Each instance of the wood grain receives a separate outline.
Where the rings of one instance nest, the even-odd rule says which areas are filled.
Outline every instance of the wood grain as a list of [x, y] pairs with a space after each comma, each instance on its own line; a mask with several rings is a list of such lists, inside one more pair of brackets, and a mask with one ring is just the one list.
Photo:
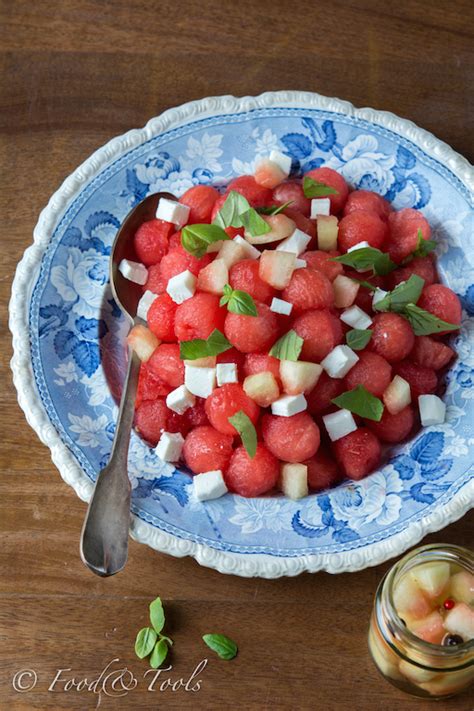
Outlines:
[[[429, 709], [428, 702], [411, 700], [381, 680], [367, 655], [365, 637], [375, 588], [388, 564], [351, 575], [316, 574], [275, 581], [237, 579], [202, 568], [190, 559], [172, 559], [131, 541], [129, 567], [114, 579], [102, 580], [89, 575], [78, 558], [78, 539], [85, 507], [61, 480], [44, 448], [29, 429], [18, 406], [8, 367], [11, 351], [6, 309], [15, 267], [28, 243], [39, 212], [62, 180], [94, 150], [114, 135], [139, 125], [168, 107], [203, 96], [230, 93], [241, 95], [282, 88], [311, 90], [397, 113], [422, 125], [472, 160], [473, 156], [473, 12], [471, 0], [434, 1], [357, 0], [301, 3], [278, 0], [148, 2], [144, 0], [37, 0], [2, 0], [0, 7], [0, 212], [2, 216], [0, 287], [0, 367], [2, 371], [0, 463], [0, 709], [217, 709], [228, 707], [255, 709], [378, 710]], [[133, 656], [134, 633], [147, 622], [147, 604], [160, 593], [167, 609], [167, 631], [175, 640], [168, 677], [186, 680], [200, 660], [208, 658], [200, 691], [147, 691], [146, 665]], [[115, 668], [127, 666], [139, 681], [137, 687], [121, 698], [81, 691], [47, 690], [59, 668], [71, 668], [64, 675], [93, 679], [116, 657]], [[241, 648], [236, 660], [226, 663], [208, 653], [199, 636], [215, 629], [233, 636]], [[473, 544], [473, 514], [425, 540]], [[12, 677], [21, 669], [35, 669], [39, 677], [36, 690], [23, 694], [13, 691]], [[474, 708], [472, 694], [443, 702], [443, 709], [466, 710]]]

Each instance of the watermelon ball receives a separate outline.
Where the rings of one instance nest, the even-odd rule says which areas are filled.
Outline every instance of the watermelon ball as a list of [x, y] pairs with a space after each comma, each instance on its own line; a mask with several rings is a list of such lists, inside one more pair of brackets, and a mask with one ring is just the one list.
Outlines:
[[243, 371], [245, 377], [262, 372], [271, 372], [277, 380], [279, 380], [280, 374], [280, 360], [272, 356], [264, 354], [250, 353], [245, 356]]
[[206, 400], [205, 409], [208, 418], [212, 426], [220, 432], [234, 436], [237, 432], [233, 425], [229, 421], [229, 417], [231, 417], [241, 410], [247, 415], [255, 426], [258, 419], [260, 410], [259, 406], [250, 398], [246, 394], [240, 384], [236, 383], [230, 383], [215, 389]]
[[282, 461], [293, 463], [301, 462], [314, 456], [318, 449], [320, 442], [320, 430], [310, 415], [306, 412], [302, 412], [289, 417], [284, 417], [267, 414], [262, 418], [262, 433], [265, 444], [272, 454]]
[[342, 175], [330, 168], [326, 167], [321, 167], [309, 171], [305, 175], [305, 177], [309, 177], [316, 181], [324, 184], [336, 190], [338, 194], [332, 194], [328, 196], [331, 204], [331, 214], [337, 214], [342, 210], [348, 197], [349, 189], [345, 180]]
[[135, 426], [140, 435], [151, 444], [155, 447], [158, 442], [163, 431], [166, 431], [167, 425], [168, 409], [163, 399], [143, 401], [136, 410], [135, 415]]
[[[455, 293], [449, 288], [441, 284], [433, 284], [424, 287], [417, 305], [421, 308], [431, 313], [446, 322], [459, 326], [461, 322], [462, 310], [459, 299]], [[439, 332], [439, 335], [450, 333], [450, 330]]]
[[199, 274], [200, 270], [209, 264], [212, 260], [211, 254], [205, 254], [202, 258], [198, 258], [189, 253], [181, 245], [166, 254], [160, 262], [161, 272], [161, 276], [165, 283], [165, 288], [171, 278], [187, 270], [191, 272], [196, 276]]
[[208, 425], [195, 427], [188, 435], [185, 440], [183, 448], [183, 457], [186, 464], [195, 474], [201, 473], [213, 470], [218, 470], [225, 471], [229, 463], [233, 450], [233, 438], [231, 435], [222, 433]]
[[178, 231], [170, 236], [169, 241], [169, 250], [167, 251], [171, 251], [181, 246], [181, 231]]
[[216, 328], [222, 332], [225, 320], [225, 309], [219, 305], [220, 298], [215, 295], [203, 292], [197, 292], [196, 294], [179, 305], [176, 310], [174, 325], [175, 333], [179, 341], [187, 341], [195, 339], [207, 339]]
[[188, 220], [188, 224], [196, 224], [209, 223], [215, 203], [220, 196], [219, 192], [212, 186], [204, 185], [198, 185], [190, 188], [180, 197], [179, 202], [191, 208]]
[[311, 208], [311, 200], [305, 197], [301, 182], [297, 180], [290, 180], [275, 187], [273, 191], [272, 202], [278, 205], [281, 205], [291, 201], [291, 209], [300, 211], [304, 216], [309, 217]]
[[331, 400], [343, 393], [346, 389], [343, 379], [332, 379], [324, 370], [320, 376], [316, 385], [310, 393], [306, 397], [309, 412], [314, 416], [318, 416], [325, 412], [328, 408], [333, 407]]
[[383, 249], [388, 238], [388, 228], [386, 223], [374, 213], [359, 211], [348, 214], [339, 221], [338, 240], [338, 247], [342, 252], [346, 252], [359, 243], [365, 241], [372, 247], [379, 249]]
[[189, 429], [205, 425], [209, 425], [209, 421], [206, 414], [205, 409], [205, 402], [202, 398], [198, 398], [194, 406], [187, 409], [184, 414], [189, 424]]
[[415, 421], [415, 414], [412, 406], [408, 405], [398, 413], [393, 416], [385, 407], [381, 420], [378, 422], [371, 420], [365, 420], [366, 425], [376, 434], [378, 438], [384, 442], [393, 443], [398, 443], [406, 439], [414, 427]]
[[342, 275], [344, 271], [343, 265], [333, 260], [333, 258], [338, 256], [341, 254], [336, 250], [331, 250], [327, 252], [319, 250], [315, 250], [311, 251], [307, 251], [300, 256], [302, 260], [306, 261], [308, 268], [318, 271], [324, 274], [330, 282], [333, 282], [337, 276]]
[[409, 277], [414, 274], [422, 278], [425, 282], [424, 286], [426, 287], [432, 284], [437, 280], [436, 267], [432, 256], [429, 255], [424, 257], [416, 257], [405, 266], [400, 267], [387, 276], [387, 283], [389, 290], [393, 290], [400, 282], [408, 281]]
[[412, 208], [405, 208], [396, 212], [392, 212], [389, 216], [389, 227], [390, 235], [387, 247], [389, 253], [392, 260], [399, 263], [415, 251], [418, 245], [418, 230], [421, 230], [422, 238], [429, 241], [431, 234], [431, 228], [425, 217], [419, 211]]
[[293, 322], [293, 328], [300, 337], [304, 339], [301, 355], [301, 359], [311, 361], [318, 363], [337, 345], [343, 342], [343, 331], [340, 319], [328, 310], [324, 309], [320, 310], [310, 310], [298, 316]]
[[134, 246], [138, 261], [148, 266], [158, 263], [166, 253], [168, 249], [168, 238], [172, 228], [171, 224], [158, 219], [154, 219], [149, 221], [142, 223], [134, 235]]
[[436, 373], [434, 369], [418, 365], [408, 360], [404, 360], [394, 365], [394, 372], [409, 383], [412, 401], [416, 402], [420, 394], [431, 394], [435, 392], [437, 387], [438, 381]]
[[270, 205], [272, 200], [272, 190], [258, 184], [253, 176], [245, 175], [233, 179], [227, 186], [226, 195], [231, 191], [235, 191], [244, 196], [252, 207], [258, 207]]
[[161, 397], [166, 397], [173, 388], [157, 377], [149, 367], [147, 363], [142, 363], [140, 367], [135, 406], [137, 409], [141, 403], [146, 400], [155, 400]]
[[267, 350], [273, 345], [277, 338], [279, 333], [278, 321], [276, 316], [267, 305], [260, 302], [255, 302], [258, 316], [243, 315], [228, 312], [225, 318], [224, 331], [226, 337], [233, 346], [243, 353], [259, 352]]
[[250, 457], [243, 446], [236, 447], [227, 470], [224, 475], [225, 482], [229, 490], [244, 497], [255, 497], [266, 493], [276, 486], [279, 475], [279, 462], [269, 451], [265, 446], [259, 443], [254, 458]]
[[312, 242], [315, 242], [316, 238], [316, 222], [311, 220], [300, 212], [300, 211], [292, 206], [285, 209], [283, 213], [295, 223], [296, 227], [311, 237], [311, 241], [308, 246], [313, 246]]
[[177, 305], [166, 292], [157, 297], [148, 310], [147, 320], [149, 329], [162, 341], [169, 342], [176, 341], [174, 326], [175, 316]]
[[240, 377], [244, 370], [245, 355], [239, 351], [235, 348], [231, 348], [226, 351], [222, 353], [217, 356], [217, 364], [234, 363], [237, 367], [238, 376]]
[[415, 342], [410, 358], [418, 365], [435, 370], [440, 370], [448, 364], [456, 354], [449, 346], [428, 336], [419, 336], [415, 338]]
[[320, 491], [332, 487], [343, 478], [336, 461], [330, 452], [321, 445], [315, 455], [311, 458], [303, 462], [307, 467], [308, 483], [309, 488], [314, 491]]
[[344, 216], [357, 211], [363, 211], [375, 214], [382, 220], [386, 222], [392, 210], [390, 203], [381, 196], [374, 192], [365, 190], [356, 190], [349, 193], [343, 212]]
[[346, 375], [344, 381], [346, 390], [351, 390], [361, 385], [376, 397], [381, 397], [391, 381], [392, 368], [385, 358], [375, 353], [368, 351], [358, 352], [359, 360]]
[[148, 267], [148, 276], [147, 281], [144, 287], [143, 286], [144, 291], [148, 290], [156, 294], [161, 294], [166, 291], [167, 281], [163, 278], [161, 270], [161, 264], [156, 264]]
[[282, 297], [285, 300], [293, 304], [295, 312], [299, 312], [314, 309], [326, 309], [332, 307], [334, 303], [334, 292], [330, 281], [322, 272], [306, 268], [302, 268], [294, 271], [287, 287], [283, 290]]
[[371, 431], [364, 427], [361, 427], [333, 443], [332, 447], [337, 460], [346, 476], [353, 480], [358, 480], [362, 479], [379, 466], [381, 458], [381, 446], [379, 440]]
[[153, 373], [165, 383], [175, 388], [184, 383], [184, 363], [180, 358], [180, 349], [178, 344], [171, 344], [165, 343], [158, 346], [148, 361], [148, 366]]
[[166, 427], [166, 431], [171, 433], [175, 433], [180, 432], [184, 437], [187, 435], [191, 428], [188, 418], [186, 416], [187, 413], [179, 414], [175, 412], [168, 409], [167, 422]]
[[402, 360], [407, 357], [414, 345], [415, 339], [412, 328], [406, 319], [399, 315], [394, 313], [380, 313], [373, 318], [373, 322], [371, 326], [372, 332], [372, 336], [368, 347], [391, 363]]
[[234, 289], [247, 292], [254, 299], [263, 303], [269, 303], [276, 294], [276, 290], [259, 277], [259, 264], [258, 260], [252, 259], [247, 259], [239, 262], [231, 267], [229, 275], [229, 284]]

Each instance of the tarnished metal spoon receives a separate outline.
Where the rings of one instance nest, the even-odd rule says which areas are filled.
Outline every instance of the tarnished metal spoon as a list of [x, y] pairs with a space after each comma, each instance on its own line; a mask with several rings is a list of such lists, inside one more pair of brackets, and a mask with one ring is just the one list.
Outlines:
[[[130, 505], [131, 489], [128, 474], [128, 453], [140, 364], [137, 356], [129, 347], [128, 356], [128, 366], [122, 393], [114, 440], [109, 461], [106, 467], [99, 473], [93, 494], [89, 504], [81, 535], [80, 552], [83, 562], [95, 573], [101, 576], [111, 576], [124, 568], [128, 553], [128, 536], [130, 521]], [[141, 224], [155, 217], [157, 205], [161, 197], [177, 200], [173, 195], [164, 192], [150, 195], [134, 207], [124, 220], [113, 243], [110, 260], [110, 283], [114, 299], [132, 326], [143, 321], [137, 316], [137, 308], [142, 292], [142, 287], [125, 279], [118, 270], [118, 266], [123, 258], [138, 261], [134, 251], [134, 234]]]

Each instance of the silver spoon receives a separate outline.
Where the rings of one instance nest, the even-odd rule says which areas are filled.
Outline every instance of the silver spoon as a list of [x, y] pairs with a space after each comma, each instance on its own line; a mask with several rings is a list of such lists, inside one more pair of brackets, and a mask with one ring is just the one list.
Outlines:
[[[127, 560], [131, 489], [128, 474], [128, 453], [131, 429], [133, 422], [140, 361], [134, 351], [128, 350], [128, 366], [122, 393], [112, 450], [108, 464], [98, 475], [93, 494], [89, 504], [81, 535], [80, 552], [83, 562], [95, 573], [101, 576], [113, 575], [123, 569]], [[161, 197], [176, 200], [175, 196], [164, 192], [150, 195], [134, 207], [122, 223], [112, 247], [110, 261], [110, 283], [114, 299], [131, 325], [144, 322], [137, 316], [138, 303], [143, 293], [140, 286], [125, 279], [118, 270], [118, 266], [123, 258], [137, 261], [134, 249], [133, 235], [142, 223], [155, 217], [157, 205]]]

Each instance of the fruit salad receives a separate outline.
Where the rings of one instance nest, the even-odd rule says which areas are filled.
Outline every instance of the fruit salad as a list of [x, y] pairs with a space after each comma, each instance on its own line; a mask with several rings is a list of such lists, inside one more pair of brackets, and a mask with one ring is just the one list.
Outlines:
[[343, 176], [326, 166], [311, 170], [300, 179], [290, 178], [291, 158], [274, 150], [257, 167], [255, 174], [233, 178], [222, 193], [209, 184], [192, 187], [177, 201], [161, 198], [155, 218], [141, 225], [134, 236], [135, 261], [123, 260], [118, 269], [125, 278], [142, 285], [143, 295], [138, 306], [139, 325], [134, 326], [127, 340], [142, 360], [136, 405], [136, 429], [164, 461], [184, 464], [192, 474], [196, 497], [202, 501], [232, 492], [248, 497], [259, 496], [277, 488], [293, 500], [335, 485], [345, 478], [360, 480], [378, 467], [387, 447], [409, 438], [419, 427], [443, 423], [446, 409], [438, 394], [442, 372], [455, 355], [446, 338], [461, 325], [461, 305], [455, 293], [438, 281], [429, 222], [419, 211], [409, 208], [395, 211], [386, 199], [368, 190], [351, 190]]

